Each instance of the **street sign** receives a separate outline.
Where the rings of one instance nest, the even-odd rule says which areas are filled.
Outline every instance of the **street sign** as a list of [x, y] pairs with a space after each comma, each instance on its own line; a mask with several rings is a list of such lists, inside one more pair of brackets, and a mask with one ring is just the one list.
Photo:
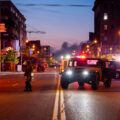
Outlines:
[[6, 28], [4, 23], [0, 23], [0, 32], [6, 32]]

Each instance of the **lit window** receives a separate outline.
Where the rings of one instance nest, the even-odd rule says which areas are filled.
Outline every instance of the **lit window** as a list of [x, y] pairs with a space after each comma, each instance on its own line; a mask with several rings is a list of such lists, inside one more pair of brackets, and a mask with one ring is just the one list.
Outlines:
[[104, 20], [108, 20], [108, 14], [106, 13], [104, 13]]
[[107, 30], [108, 29], [108, 25], [104, 25], [104, 30]]

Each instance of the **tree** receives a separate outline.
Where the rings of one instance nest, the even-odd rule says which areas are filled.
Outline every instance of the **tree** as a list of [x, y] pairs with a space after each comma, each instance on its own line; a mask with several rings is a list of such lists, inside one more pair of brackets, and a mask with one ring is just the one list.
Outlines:
[[9, 50], [8, 52], [7, 50], [5, 57], [4, 56], [4, 61], [8, 63], [13, 63], [18, 64], [19, 61], [17, 57], [17, 52], [13, 50]]
[[[9, 64], [10, 65], [10, 69], [12, 69], [12, 68], [14, 69], [15, 72], [15, 64], [18, 64], [19, 63], [19, 59], [17, 58], [17, 52], [13, 50], [9, 50], [6, 52], [7, 53], [2, 56], [2, 63], [4, 63], [8, 65]], [[14, 67], [14, 68], [13, 68]]]

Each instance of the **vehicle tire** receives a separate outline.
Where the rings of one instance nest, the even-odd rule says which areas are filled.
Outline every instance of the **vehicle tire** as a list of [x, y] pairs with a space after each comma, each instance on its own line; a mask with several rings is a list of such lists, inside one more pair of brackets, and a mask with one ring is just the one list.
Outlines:
[[99, 75], [95, 75], [93, 78], [92, 83], [92, 88], [93, 90], [97, 90], [99, 86]]
[[104, 82], [105, 87], [107, 88], [111, 87], [111, 79], [108, 79], [108, 80]]
[[67, 79], [63, 78], [61, 78], [61, 86], [63, 89], [67, 89], [68, 87], [69, 81], [68, 83]]
[[84, 87], [84, 82], [80, 82], [79, 80], [78, 85], [79, 83], [79, 87]]

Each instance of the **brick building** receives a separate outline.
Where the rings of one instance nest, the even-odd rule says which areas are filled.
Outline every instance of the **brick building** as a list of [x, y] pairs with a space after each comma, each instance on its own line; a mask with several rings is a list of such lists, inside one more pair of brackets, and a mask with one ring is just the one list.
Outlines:
[[41, 46], [41, 51], [44, 56], [44, 57], [48, 57], [49, 59], [50, 55], [50, 46]]
[[25, 43], [26, 37], [26, 27], [25, 23], [26, 19], [16, 7], [11, 1], [12, 0], [0, 0], [0, 21], [1, 23], [5, 23], [6, 29], [7, 27], [7, 31], [6, 33], [2, 33], [2, 35], [1, 39], [2, 37], [1, 46], [4, 51], [7, 47], [11, 47], [15, 49], [13, 50], [19, 51], [20, 47], [20, 43], [21, 45], [21, 46]]
[[40, 40], [31, 40], [30, 42], [29, 40], [27, 44], [26, 42], [26, 46], [30, 49], [35, 49], [35, 51], [39, 51], [40, 53], [41, 49], [41, 45]]
[[95, 33], [94, 34], [95, 40], [96, 38], [99, 42], [99, 45], [103, 46], [102, 47], [102, 54], [107, 54], [111, 52], [110, 50], [112, 50], [112, 53], [116, 53], [119, 52], [120, 44], [120, 11], [119, 13], [120, 9], [120, 0], [95, 0], [94, 6], [93, 9], [94, 13], [94, 17], [95, 23], [94, 21], [95, 26], [94, 24], [94, 29]]

